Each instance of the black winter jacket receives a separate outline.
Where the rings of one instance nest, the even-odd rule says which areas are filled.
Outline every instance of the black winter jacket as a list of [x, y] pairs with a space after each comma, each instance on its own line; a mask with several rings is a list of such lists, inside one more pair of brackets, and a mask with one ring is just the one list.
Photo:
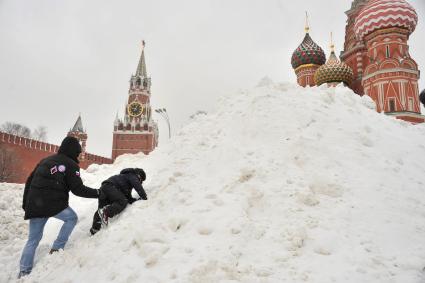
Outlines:
[[54, 216], [69, 206], [69, 191], [78, 196], [88, 198], [98, 198], [98, 190], [84, 186], [80, 176], [80, 169], [77, 163], [69, 157], [63, 154], [55, 154], [44, 159], [38, 164], [27, 180], [25, 187], [22, 207], [25, 211], [25, 219]]
[[132, 189], [134, 188], [138, 194], [143, 200], [147, 200], [147, 196], [145, 191], [134, 169], [132, 168], [128, 168], [121, 171], [120, 174], [112, 176], [103, 182], [102, 181], [102, 185], [107, 184], [111, 184], [125, 195], [125, 196], [130, 203], [134, 200], [131, 194]]

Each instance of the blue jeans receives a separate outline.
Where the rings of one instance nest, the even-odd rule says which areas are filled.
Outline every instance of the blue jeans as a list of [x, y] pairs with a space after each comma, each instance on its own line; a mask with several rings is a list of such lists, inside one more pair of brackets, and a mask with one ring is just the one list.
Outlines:
[[[22, 255], [20, 261], [20, 272], [30, 273], [32, 269], [36, 250], [43, 235], [43, 230], [48, 218], [31, 218], [29, 224], [29, 235], [28, 240], [23, 250]], [[68, 207], [53, 217], [58, 219], [64, 221], [57, 238], [54, 242], [52, 248], [56, 250], [63, 249], [69, 237], [77, 222], [78, 218], [76, 213], [69, 207]]]

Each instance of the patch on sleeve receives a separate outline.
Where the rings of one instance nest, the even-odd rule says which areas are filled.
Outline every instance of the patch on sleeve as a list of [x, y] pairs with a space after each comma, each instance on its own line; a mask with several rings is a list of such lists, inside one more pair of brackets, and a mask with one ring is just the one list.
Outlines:
[[59, 165], [58, 167], [58, 171], [62, 173], [65, 172], [66, 168], [66, 166], [64, 165]]
[[50, 168], [50, 171], [51, 175], [55, 174], [58, 170], [57, 166], [53, 166], [55, 167]]
[[76, 176], [80, 176], [80, 172], [78, 171], [76, 171]]

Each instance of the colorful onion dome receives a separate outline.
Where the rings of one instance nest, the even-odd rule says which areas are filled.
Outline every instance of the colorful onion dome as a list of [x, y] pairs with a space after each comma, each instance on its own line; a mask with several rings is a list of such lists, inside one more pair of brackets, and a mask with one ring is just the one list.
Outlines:
[[305, 36], [303, 41], [297, 49], [293, 52], [291, 60], [292, 67], [295, 69], [302, 65], [311, 64], [319, 65], [323, 65], [326, 61], [326, 56], [322, 48], [313, 41], [310, 36], [308, 31]]
[[316, 84], [320, 85], [324, 83], [338, 83], [343, 82], [349, 85], [352, 81], [354, 76], [353, 71], [348, 65], [340, 61], [335, 54], [334, 50], [332, 50], [331, 54], [328, 60], [325, 64], [318, 68], [314, 76]]
[[417, 14], [414, 8], [405, 0], [370, 0], [366, 6], [361, 11], [356, 19], [354, 29], [358, 38], [362, 40], [367, 35], [377, 30], [386, 28], [397, 27], [406, 29], [411, 33], [415, 30], [418, 20]]

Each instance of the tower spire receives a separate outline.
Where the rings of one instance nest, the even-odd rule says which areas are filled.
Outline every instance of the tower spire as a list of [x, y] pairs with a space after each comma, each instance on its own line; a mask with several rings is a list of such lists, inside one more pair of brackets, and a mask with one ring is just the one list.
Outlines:
[[75, 123], [72, 129], [70, 130], [73, 132], [80, 132], [84, 133], [83, 125], [82, 124], [81, 114], [80, 112], [76, 122]]
[[85, 160], [86, 146], [87, 139], [88, 137], [86, 132], [83, 127], [81, 116], [80, 112], [79, 115], [72, 129], [68, 132], [67, 136], [75, 137], [81, 143], [82, 151], [79, 160]]
[[331, 53], [334, 52], [335, 52], [335, 46], [333, 42], [333, 34], [331, 31], [330, 36], [330, 45]]
[[306, 14], [305, 29], [305, 33], [309, 33], [310, 28], [309, 25], [309, 20], [308, 13], [306, 10], [305, 14]]
[[142, 51], [141, 55], [136, 72], [136, 76], [142, 76], [146, 78], [147, 76], [146, 66], [144, 52], [145, 45], [145, 41], [143, 39], [142, 42]]

